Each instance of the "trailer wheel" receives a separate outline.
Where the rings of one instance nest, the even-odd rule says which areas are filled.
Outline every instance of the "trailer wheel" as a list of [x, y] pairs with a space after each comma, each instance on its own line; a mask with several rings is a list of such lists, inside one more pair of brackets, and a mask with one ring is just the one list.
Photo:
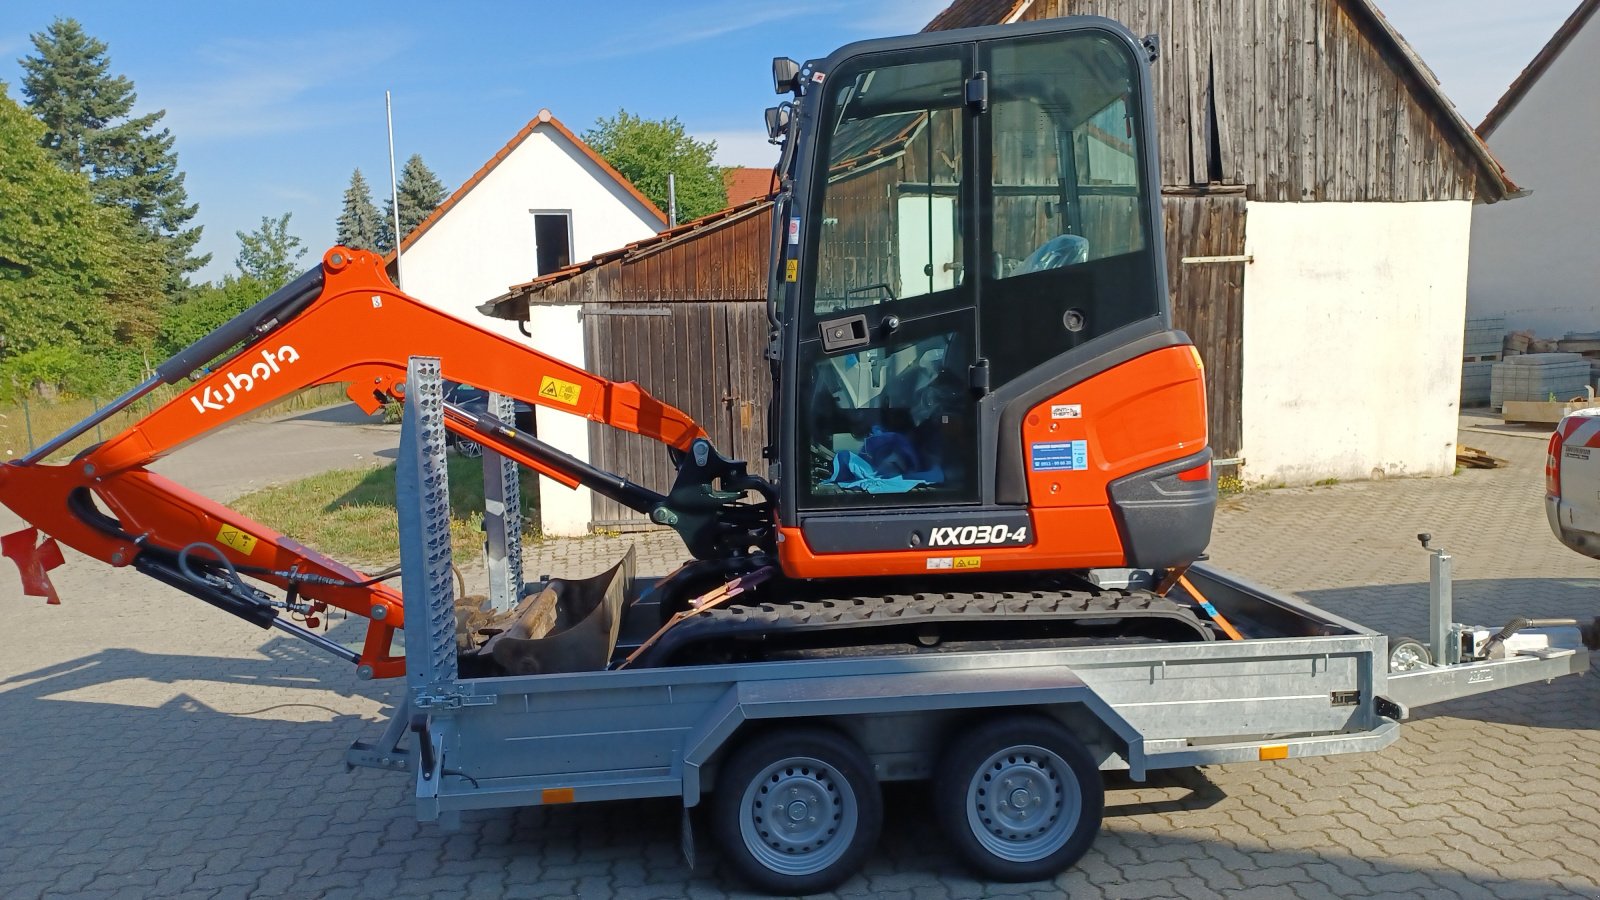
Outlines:
[[782, 895], [801, 895], [825, 891], [840, 884], [856, 871], [877, 841], [882, 821], [882, 797], [869, 759], [852, 741], [833, 731], [817, 728], [789, 728], [764, 734], [734, 753], [723, 765], [712, 804], [713, 826], [719, 845], [740, 873], [759, 890]]
[[934, 801], [937, 819], [961, 856], [975, 869], [992, 879], [1017, 882], [1051, 878], [1078, 860], [1089, 849], [1101, 826], [1105, 791], [1098, 767], [1081, 742], [1059, 722], [1039, 715], [1020, 715], [989, 721], [957, 739], [942, 758], [934, 782]]
[[1412, 671], [1431, 666], [1433, 661], [1430, 649], [1419, 640], [1409, 637], [1399, 637], [1390, 639], [1389, 652], [1389, 672], [1394, 673]]
[[480, 442], [469, 439], [459, 438], [454, 442], [453, 446], [459, 455], [465, 458], [478, 458], [482, 457], [484, 450]]

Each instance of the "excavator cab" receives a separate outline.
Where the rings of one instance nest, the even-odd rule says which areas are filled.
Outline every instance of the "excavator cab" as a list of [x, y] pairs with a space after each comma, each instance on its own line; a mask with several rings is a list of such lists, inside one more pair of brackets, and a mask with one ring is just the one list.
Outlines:
[[902, 574], [938, 568], [1084, 568], [1188, 562], [1205, 549], [1214, 508], [1200, 364], [1189, 340], [1170, 326], [1148, 68], [1154, 48], [1109, 19], [1076, 18], [855, 43], [801, 67], [780, 60], [776, 80], [796, 97], [773, 121], [787, 121], [774, 253], [781, 279], [773, 283], [779, 404], [769, 453], [780, 461], [780, 553], [787, 573], [813, 576]]

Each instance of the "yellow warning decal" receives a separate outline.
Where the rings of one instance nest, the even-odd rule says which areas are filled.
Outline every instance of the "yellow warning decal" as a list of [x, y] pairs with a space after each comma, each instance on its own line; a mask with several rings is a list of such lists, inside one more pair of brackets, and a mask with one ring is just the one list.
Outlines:
[[798, 270], [798, 259], [790, 259], [786, 261], [785, 270], [785, 278], [786, 282], [797, 282]]
[[973, 556], [968, 557], [955, 557], [953, 560], [953, 569], [976, 569], [981, 567], [981, 557]]
[[543, 376], [538, 393], [540, 397], [548, 398], [567, 405], [577, 405], [581, 392], [581, 386], [577, 384], [558, 379], [551, 376]]
[[229, 526], [223, 526], [217, 536], [218, 543], [247, 555], [252, 553], [258, 542], [257, 538], [236, 528]]

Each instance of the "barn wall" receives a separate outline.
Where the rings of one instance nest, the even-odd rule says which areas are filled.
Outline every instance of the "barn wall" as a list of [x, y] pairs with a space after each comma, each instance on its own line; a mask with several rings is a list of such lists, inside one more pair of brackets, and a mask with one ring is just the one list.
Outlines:
[[1245, 268], [1243, 335], [1243, 477], [1252, 482], [1306, 483], [1325, 478], [1358, 479], [1396, 475], [1448, 475], [1454, 468], [1471, 202], [1352, 204], [1249, 203], [1245, 251], [1254, 258]]
[[1251, 200], [1296, 201], [1347, 201], [1471, 199], [1475, 184], [1475, 172], [1453, 149], [1441, 114], [1422, 107], [1408, 90], [1406, 79], [1414, 77], [1378, 50], [1379, 43], [1334, 0], [1038, 0], [1022, 15], [1025, 21], [1071, 14], [1098, 14], [1123, 22], [1137, 34], [1159, 34], [1162, 56], [1153, 68], [1163, 182], [1170, 186], [1221, 184], [1248, 186]]
[[1168, 196], [1162, 198], [1169, 290], [1175, 326], [1193, 339], [1205, 368], [1209, 444], [1218, 459], [1236, 458], [1242, 446], [1242, 353], [1245, 263], [1219, 260], [1244, 255], [1247, 226], [1247, 202], [1243, 193], [1203, 196]]

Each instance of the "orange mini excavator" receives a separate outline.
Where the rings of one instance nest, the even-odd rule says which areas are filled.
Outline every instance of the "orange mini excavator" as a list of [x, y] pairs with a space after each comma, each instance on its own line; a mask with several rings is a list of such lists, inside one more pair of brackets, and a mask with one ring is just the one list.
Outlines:
[[[291, 631], [355, 662], [366, 677], [401, 673], [390, 642], [405, 615], [399, 592], [149, 471], [149, 464], [180, 445], [309, 386], [338, 383], [368, 412], [403, 394], [408, 356], [437, 356], [444, 377], [648, 436], [667, 445], [678, 474], [664, 492], [597, 469], [490, 416], [447, 406], [446, 426], [568, 486], [584, 485], [678, 531], [693, 557], [652, 591], [669, 629], [636, 664], [661, 665], [904, 645], [1211, 639], [1212, 625], [1128, 570], [1181, 570], [1206, 549], [1215, 504], [1200, 357], [1170, 320], [1148, 67], [1155, 49], [1108, 20], [1079, 19], [863, 42], [807, 65], [775, 60], [775, 88], [789, 99], [767, 113], [769, 132], [781, 149], [774, 213], [768, 354], [776, 387], [767, 430], [770, 480], [719, 454], [693, 420], [630, 383], [615, 383], [448, 315], [397, 290], [376, 254], [334, 247], [318, 266], [160, 366], [148, 381], [23, 459], [0, 466], [0, 500], [36, 527], [5, 537], [4, 553], [20, 564], [27, 593], [54, 598], [47, 571], [62, 561], [58, 541], [115, 566], [130, 566], [257, 624]], [[62, 462], [47, 462], [72, 440], [162, 384], [189, 386], [129, 429]], [[362, 650], [345, 648], [279, 614], [334, 606], [371, 619]], [[720, 590], [733, 601], [685, 616], [693, 601]]]

